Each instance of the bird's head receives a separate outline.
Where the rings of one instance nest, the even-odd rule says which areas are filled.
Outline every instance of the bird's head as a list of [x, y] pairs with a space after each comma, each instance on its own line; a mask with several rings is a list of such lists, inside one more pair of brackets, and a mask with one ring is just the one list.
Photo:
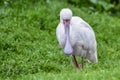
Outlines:
[[70, 21], [72, 17], [72, 12], [69, 8], [65, 8], [61, 10], [60, 13], [60, 19], [63, 24], [70, 23]]

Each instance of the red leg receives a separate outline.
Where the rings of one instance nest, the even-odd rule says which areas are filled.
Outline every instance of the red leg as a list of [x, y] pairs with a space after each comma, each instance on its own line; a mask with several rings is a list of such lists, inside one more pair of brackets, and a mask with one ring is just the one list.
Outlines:
[[73, 61], [75, 65], [76, 69], [79, 69], [79, 67], [75, 56], [73, 54]]
[[82, 70], [84, 67], [84, 58], [82, 56]]

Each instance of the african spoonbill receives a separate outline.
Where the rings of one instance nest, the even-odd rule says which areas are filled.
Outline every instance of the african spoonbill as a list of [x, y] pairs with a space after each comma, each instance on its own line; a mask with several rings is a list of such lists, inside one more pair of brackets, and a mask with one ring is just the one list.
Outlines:
[[56, 32], [57, 39], [59, 43], [64, 50], [64, 53], [67, 55], [72, 55], [73, 57], [73, 61], [77, 70], [79, 67], [75, 56], [78, 55], [80, 55], [82, 58], [82, 70], [84, 66], [84, 58], [87, 58], [89, 62], [98, 62], [97, 53], [97, 44], [95, 35], [93, 30], [89, 24], [79, 17], [75, 16], [72, 16], [72, 11], [68, 8], [63, 8], [60, 12], [60, 22], [57, 27]]

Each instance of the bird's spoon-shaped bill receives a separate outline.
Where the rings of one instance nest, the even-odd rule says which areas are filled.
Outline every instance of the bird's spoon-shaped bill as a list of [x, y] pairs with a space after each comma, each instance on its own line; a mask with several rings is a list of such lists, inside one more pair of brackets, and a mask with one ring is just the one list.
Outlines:
[[66, 41], [64, 49], [64, 53], [68, 55], [72, 53], [73, 51], [73, 49], [70, 42], [69, 31], [70, 31], [69, 27], [70, 29], [69, 24], [65, 24], [65, 31], [66, 37]]
[[69, 40], [67, 38], [66, 43], [64, 49], [64, 53], [69, 55], [70, 54], [73, 52], [73, 49], [71, 45]]

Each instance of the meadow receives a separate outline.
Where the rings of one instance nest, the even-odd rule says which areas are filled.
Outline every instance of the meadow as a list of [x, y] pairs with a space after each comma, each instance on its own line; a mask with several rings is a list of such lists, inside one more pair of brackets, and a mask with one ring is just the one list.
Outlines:
[[[56, 1], [45, 0], [47, 1], [41, 0], [42, 1], [36, 0], [36, 2], [33, 0], [31, 2], [28, 0], [22, 0], [12, 3], [8, 0], [9, 2], [5, 1], [4, 3], [5, 4], [0, 6], [0, 80], [81, 80], [120, 80], [120, 25], [120, 17], [110, 15], [108, 12], [104, 12], [92, 11], [86, 7], [78, 7], [74, 5], [68, 3], [61, 0], [62, 1], [54, 0]], [[86, 59], [84, 68], [83, 72], [80, 68], [77, 72], [74, 65], [72, 61], [72, 57], [64, 55], [63, 51], [60, 47], [56, 38], [56, 28], [59, 22], [59, 13], [61, 9], [67, 7], [73, 10], [73, 15], [81, 17], [83, 19], [91, 25], [95, 33], [97, 41], [98, 57], [99, 62], [97, 63], [88, 63]], [[81, 58], [82, 57], [78, 56], [77, 57], [79, 64], [81, 63]]]

